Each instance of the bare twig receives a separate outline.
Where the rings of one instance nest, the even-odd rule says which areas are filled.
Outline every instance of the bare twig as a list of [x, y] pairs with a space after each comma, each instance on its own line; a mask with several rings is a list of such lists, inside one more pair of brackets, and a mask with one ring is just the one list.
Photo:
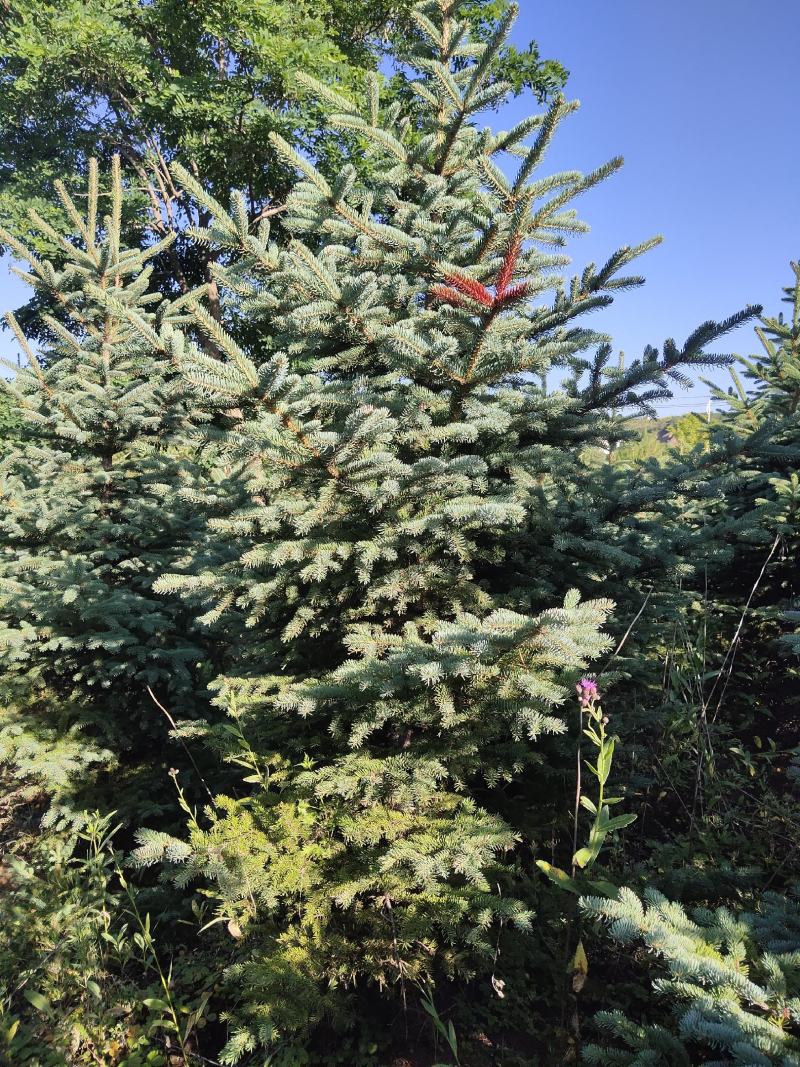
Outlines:
[[646, 595], [639, 610], [631, 622], [621, 640], [612, 654], [598, 675], [598, 679], [606, 673], [611, 664], [619, 654], [627, 641], [635, 626], [645, 609], [653, 592], [653, 587], [651, 586]]
[[[719, 682], [725, 671], [725, 681], [711, 721], [715, 721], [720, 710], [730, 679], [743, 625], [752, 601], [770, 563], [781, 542], [781, 534], [778, 532], [747, 599], [734, 635], [722, 665], [706, 702], [706, 707], [710, 706], [711, 700]], [[727, 663], [727, 671], [724, 670]]]
[[171, 714], [158, 699], [149, 685], [146, 688], [151, 698], [156, 705], [164, 714], [171, 726], [177, 739], [183, 748], [192, 765], [210, 800], [214, 803], [214, 798], [190, 750], [178, 732], [177, 724]]

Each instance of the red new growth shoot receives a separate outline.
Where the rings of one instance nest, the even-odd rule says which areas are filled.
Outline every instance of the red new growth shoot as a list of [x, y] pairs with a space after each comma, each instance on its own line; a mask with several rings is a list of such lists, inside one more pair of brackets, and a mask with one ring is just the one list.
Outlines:
[[476, 280], [459, 275], [445, 275], [445, 285], [437, 284], [431, 287], [431, 295], [440, 300], [458, 307], [468, 306], [463, 298], [465, 296], [486, 308], [491, 312], [496, 312], [525, 297], [530, 289], [526, 282], [510, 286], [521, 249], [521, 238], [515, 237], [508, 249], [494, 285], [494, 296], [491, 290]]
[[430, 295], [442, 302], [451, 304], [455, 306], [463, 306], [463, 302], [461, 294], [451, 287], [440, 284], [436, 284], [431, 287]]
[[494, 299], [489, 289], [476, 280], [455, 275], [450, 276], [446, 276], [446, 281], [449, 286], [486, 307], [491, 307], [494, 301]]
[[499, 293], [494, 305], [505, 307], [527, 296], [529, 292], [530, 287], [528, 283], [524, 282], [512, 286], [506, 289], [501, 296]]
[[504, 296], [512, 279], [521, 248], [521, 240], [517, 236], [512, 242], [507, 252], [500, 272], [496, 284], [496, 289], [497, 297], [499, 298]]

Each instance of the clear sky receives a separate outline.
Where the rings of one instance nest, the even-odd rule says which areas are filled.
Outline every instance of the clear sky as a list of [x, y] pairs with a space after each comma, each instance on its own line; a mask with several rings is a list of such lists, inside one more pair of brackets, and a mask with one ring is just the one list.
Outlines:
[[[577, 269], [590, 260], [601, 263], [615, 248], [661, 233], [666, 242], [639, 262], [647, 286], [621, 295], [595, 320], [631, 358], [672, 335], [680, 344], [696, 325], [709, 318], [720, 319], [749, 303], [762, 303], [770, 313], [779, 310], [780, 288], [789, 282], [788, 259], [800, 257], [800, 138], [797, 131], [800, 106], [800, 0], [568, 0], [523, 0], [513, 40], [524, 46], [532, 37], [539, 41], [542, 55], [559, 59], [571, 72], [566, 93], [582, 102], [581, 110], [563, 123], [545, 164], [548, 171], [592, 168], [619, 153], [627, 160], [623, 170], [576, 204], [593, 231], [572, 246]], [[0, 310], [20, 304], [26, 289], [0, 266]], [[699, 384], [664, 408], [665, 413], [704, 408], [708, 391]], [[523, 97], [494, 118], [503, 127], [528, 113], [534, 104]], [[752, 330], [746, 326], [722, 347], [744, 353], [755, 351]], [[10, 353], [8, 333], [0, 335], [0, 348]]]
[[[566, 95], [581, 101], [581, 109], [562, 124], [547, 159], [547, 169], [591, 169], [614, 155], [625, 156], [625, 168], [575, 204], [593, 230], [571, 247], [577, 265], [603, 261], [616, 247], [662, 233], [665, 243], [638, 261], [646, 286], [623, 294], [595, 320], [631, 358], [640, 354], [646, 343], [660, 344], [669, 336], [681, 343], [702, 320], [723, 318], [749, 303], [760, 303], [771, 314], [780, 310], [781, 287], [789, 284], [788, 260], [800, 258], [800, 2], [794, 0], [588, 0], [520, 0], [521, 14], [512, 39], [522, 46], [535, 37], [543, 57], [559, 59], [570, 72]], [[748, 354], [758, 349], [751, 327], [744, 327], [724, 341], [720, 349]], [[667, 413], [704, 406], [709, 391], [699, 384], [663, 410]], [[517, 99], [500, 117], [504, 127], [528, 112], [531, 102]]]

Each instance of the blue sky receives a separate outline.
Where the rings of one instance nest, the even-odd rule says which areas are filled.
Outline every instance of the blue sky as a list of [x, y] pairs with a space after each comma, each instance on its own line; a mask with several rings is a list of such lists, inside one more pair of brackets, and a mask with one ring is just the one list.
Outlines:
[[[558, 58], [571, 71], [567, 94], [581, 101], [581, 109], [563, 124], [546, 160], [546, 170], [590, 169], [619, 153], [627, 159], [624, 170], [582, 198], [576, 205], [593, 230], [571, 246], [577, 269], [590, 260], [601, 263], [615, 248], [661, 233], [666, 242], [639, 261], [646, 286], [622, 295], [595, 320], [632, 359], [647, 343], [660, 344], [671, 335], [680, 343], [702, 320], [722, 318], [749, 303], [762, 303], [770, 313], [779, 310], [780, 287], [788, 283], [788, 259], [800, 257], [800, 139], [796, 134], [800, 92], [797, 44], [800, 39], [800, 4], [795, 0], [677, 0], [666, 4], [638, 0], [523, 0], [513, 39], [521, 46], [536, 37], [544, 57]], [[0, 265], [0, 311], [24, 301], [26, 288], [8, 273]], [[699, 384], [664, 407], [664, 414], [703, 408], [709, 391]], [[522, 97], [492, 118], [504, 127], [531, 111], [532, 102]], [[723, 349], [747, 353], [755, 349], [751, 327], [730, 336]], [[10, 350], [7, 332], [0, 342], [6, 355]]]
[[[574, 0], [567, 3], [521, 0], [521, 14], [512, 39], [519, 45], [538, 39], [542, 56], [557, 58], [571, 71], [566, 94], [581, 101], [581, 110], [563, 123], [545, 163], [547, 171], [576, 168], [586, 171], [618, 153], [626, 158], [623, 170], [575, 204], [593, 230], [571, 247], [577, 265], [603, 261], [616, 247], [662, 233], [665, 243], [638, 261], [647, 285], [622, 295], [595, 320], [632, 359], [647, 343], [660, 344], [671, 335], [680, 343], [702, 320], [723, 318], [749, 303], [762, 303], [769, 314], [779, 311], [780, 289], [789, 282], [788, 260], [800, 258], [800, 139], [797, 135], [800, 100], [800, 3], [793, 0], [673, 0], [669, 3], [640, 0]], [[688, 393], [679, 393], [664, 413], [703, 407], [709, 391], [699, 384]], [[751, 327], [743, 327], [724, 342], [720, 349], [748, 354], [757, 350]], [[529, 112], [531, 102], [518, 99], [499, 116], [504, 127]], [[726, 385], [727, 373], [715, 376]]]

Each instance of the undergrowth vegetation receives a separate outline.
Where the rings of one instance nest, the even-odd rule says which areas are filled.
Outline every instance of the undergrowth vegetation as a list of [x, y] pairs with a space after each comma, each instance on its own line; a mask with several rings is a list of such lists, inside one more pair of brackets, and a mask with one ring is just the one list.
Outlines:
[[[547, 146], [576, 106], [560, 96], [507, 132], [482, 125], [506, 97], [513, 6], [494, 4], [474, 39], [475, 4], [425, 0], [403, 32], [403, 91], [372, 73], [356, 88], [299, 77], [336, 146], [317, 157], [273, 132], [267, 148], [286, 200], [258, 211], [235, 189], [225, 207], [177, 157], [169, 165], [175, 208], [203, 221], [185, 231], [209, 266], [204, 282], [181, 292], [160, 285], [156, 264], [177, 238], [136, 229], [136, 196], [117, 156], [56, 187], [58, 210], [0, 234], [37, 296], [37, 344], [7, 315], [25, 360], [6, 381], [0, 417], [0, 836], [0, 1056], [32, 1065], [497, 1065], [584, 1063], [624, 1065], [800, 1065], [800, 921], [797, 902], [800, 759], [800, 596], [796, 565], [800, 528], [800, 268], [794, 265], [781, 314], [751, 306], [619, 364], [594, 312], [643, 281], [632, 266], [658, 239], [623, 247], [571, 277], [566, 247], [586, 229], [572, 202], [620, 167], [616, 158], [589, 173], [547, 171]], [[692, 374], [731, 365], [732, 383], [712, 421], [685, 420], [660, 449], [636, 449], [642, 422]], [[738, 364], [718, 347], [728, 332], [752, 319], [761, 351]]]

